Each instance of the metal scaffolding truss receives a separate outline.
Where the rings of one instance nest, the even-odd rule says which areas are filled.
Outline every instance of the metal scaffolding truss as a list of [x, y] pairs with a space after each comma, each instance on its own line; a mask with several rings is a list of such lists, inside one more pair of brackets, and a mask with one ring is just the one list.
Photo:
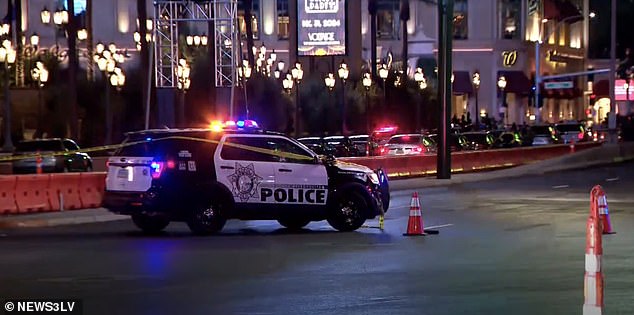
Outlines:
[[173, 88], [177, 86], [176, 71], [178, 66], [179, 56], [178, 42], [179, 36], [178, 22], [213, 22], [215, 27], [214, 42], [215, 47], [214, 66], [216, 80], [215, 84], [219, 87], [233, 87], [236, 77], [236, 68], [237, 62], [235, 46], [237, 42], [237, 0], [154, 0], [154, 28], [156, 44], [155, 49], [155, 62], [156, 87]]

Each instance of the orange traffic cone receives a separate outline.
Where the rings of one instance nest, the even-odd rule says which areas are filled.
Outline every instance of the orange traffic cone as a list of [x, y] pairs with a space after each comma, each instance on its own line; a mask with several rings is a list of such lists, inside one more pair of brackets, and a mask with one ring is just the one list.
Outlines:
[[435, 230], [424, 230], [424, 222], [422, 216], [421, 208], [420, 203], [417, 192], [414, 192], [411, 199], [410, 208], [410, 212], [408, 222], [407, 232], [402, 235], [409, 236], [419, 236], [429, 234], [439, 234], [439, 232]]
[[616, 233], [612, 228], [609, 212], [607, 200], [605, 193], [602, 190], [597, 199], [599, 215], [602, 227], [602, 234], [614, 234]]

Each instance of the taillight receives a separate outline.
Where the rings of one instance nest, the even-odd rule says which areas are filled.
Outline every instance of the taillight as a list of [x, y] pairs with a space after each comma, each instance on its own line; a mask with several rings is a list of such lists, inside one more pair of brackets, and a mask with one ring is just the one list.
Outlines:
[[382, 147], [381, 149], [380, 147], [380, 154], [384, 154], [386, 152], [386, 148]]
[[157, 179], [160, 178], [162, 172], [164, 167], [164, 163], [162, 162], [152, 162], [150, 166], [151, 170], [151, 175], [153, 179]]
[[421, 147], [416, 147], [414, 150], [415, 152], [420, 153], [424, 152], [424, 149]]
[[169, 160], [168, 162], [167, 160], [167, 168], [171, 169], [175, 168], [175, 162], [173, 160]]
[[584, 134], [583, 133], [579, 133], [578, 135], [578, 139], [581, 140], [584, 138]]

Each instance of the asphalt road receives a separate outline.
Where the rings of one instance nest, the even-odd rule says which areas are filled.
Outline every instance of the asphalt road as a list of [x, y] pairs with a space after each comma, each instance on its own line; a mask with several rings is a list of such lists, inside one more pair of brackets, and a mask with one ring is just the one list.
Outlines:
[[[616, 235], [604, 236], [605, 314], [631, 314], [634, 310], [634, 189], [634, 162], [615, 166], [531, 177], [482, 182], [419, 190], [426, 225], [452, 225], [440, 228], [440, 235], [410, 238], [401, 235], [406, 227], [411, 191], [397, 191], [386, 219], [386, 229], [365, 228], [353, 233], [335, 233], [325, 222], [311, 223], [304, 232], [290, 233], [271, 221], [230, 223], [221, 235], [209, 237], [192, 237], [184, 224], [172, 224], [163, 235], [151, 237], [141, 235], [129, 221], [123, 221], [52, 228], [0, 231], [0, 298], [79, 298], [83, 300], [85, 314], [485, 314], [580, 314], [583, 298], [585, 224], [589, 209], [589, 191], [594, 184], [602, 184], [606, 191]], [[377, 226], [377, 221], [369, 221], [368, 225]]]

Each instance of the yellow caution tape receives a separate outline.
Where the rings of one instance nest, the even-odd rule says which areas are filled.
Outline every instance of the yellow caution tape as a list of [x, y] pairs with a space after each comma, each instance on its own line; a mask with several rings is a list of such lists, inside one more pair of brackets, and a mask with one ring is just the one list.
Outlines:
[[[93, 147], [79, 150], [42, 153], [36, 153], [17, 155], [12, 156], [0, 157], [0, 162], [14, 161], [19, 160], [40, 157], [51, 157], [79, 153], [86, 153], [110, 150], [152, 142], [168, 140], [180, 140], [195, 141], [215, 144], [219, 144], [221, 141], [193, 137], [173, 136], [149, 140], [130, 142], [119, 144]], [[222, 145], [224, 145], [249, 151], [261, 153], [282, 158], [310, 161], [314, 158], [304, 155], [276, 150], [262, 148], [227, 142]]]

